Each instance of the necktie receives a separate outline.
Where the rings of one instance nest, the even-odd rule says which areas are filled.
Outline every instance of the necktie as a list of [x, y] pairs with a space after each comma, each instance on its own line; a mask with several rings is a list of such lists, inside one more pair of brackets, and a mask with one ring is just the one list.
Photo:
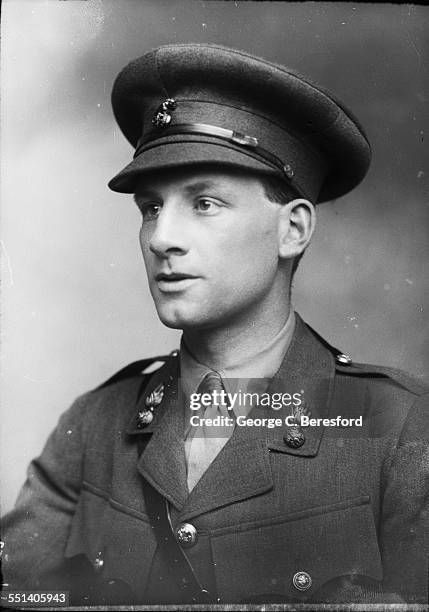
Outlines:
[[[194, 427], [190, 432], [188, 439], [185, 444], [189, 450], [187, 454], [188, 462], [188, 489], [191, 491], [231, 436], [234, 428], [233, 424], [229, 426], [225, 425], [216, 426], [203, 424]], [[212, 393], [216, 391], [219, 393], [224, 390], [221, 377], [215, 372], [209, 372], [200, 384], [197, 391], [198, 394], [209, 393], [212, 397], [217, 397]], [[226, 404], [212, 402], [197, 414], [204, 419], [213, 419], [217, 417], [226, 417], [233, 418], [233, 413], [227, 409]]]

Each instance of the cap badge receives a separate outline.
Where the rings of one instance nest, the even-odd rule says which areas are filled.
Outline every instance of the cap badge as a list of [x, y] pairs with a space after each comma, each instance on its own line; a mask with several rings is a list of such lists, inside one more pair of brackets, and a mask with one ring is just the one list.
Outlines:
[[166, 127], [171, 121], [171, 116], [170, 112], [174, 111], [177, 107], [177, 102], [172, 98], [167, 98], [158, 108], [152, 119], [152, 124], [157, 127]]
[[146, 397], [145, 402], [146, 407], [138, 412], [137, 421], [137, 428], [142, 429], [146, 427], [152, 422], [154, 417], [153, 412], [155, 407], [159, 405], [162, 401], [164, 393], [164, 385], [165, 384], [161, 383]]

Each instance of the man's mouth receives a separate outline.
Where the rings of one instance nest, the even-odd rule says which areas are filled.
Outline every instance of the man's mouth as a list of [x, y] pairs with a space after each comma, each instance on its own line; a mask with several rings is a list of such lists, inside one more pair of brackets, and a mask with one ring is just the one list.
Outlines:
[[189, 274], [183, 273], [160, 273], [155, 276], [157, 281], [165, 281], [170, 282], [175, 281], [192, 278], [197, 278], [194, 276]]
[[198, 277], [193, 275], [184, 273], [177, 272], [171, 273], [160, 273], [155, 276], [155, 278], [158, 287], [161, 292], [175, 292], [184, 290], [192, 284]]

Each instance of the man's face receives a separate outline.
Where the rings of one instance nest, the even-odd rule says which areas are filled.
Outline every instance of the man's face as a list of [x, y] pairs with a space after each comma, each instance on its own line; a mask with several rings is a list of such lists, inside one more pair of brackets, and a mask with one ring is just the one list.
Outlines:
[[160, 172], [142, 178], [134, 197], [143, 217], [140, 241], [151, 292], [160, 318], [165, 325], [175, 328], [214, 328], [230, 324], [239, 317], [248, 317], [250, 323], [261, 309], [269, 316], [269, 303], [279, 299], [279, 287], [283, 292], [285, 280], [279, 276], [278, 225], [280, 205], [268, 200], [261, 182], [248, 172], [212, 167], [192, 167]]

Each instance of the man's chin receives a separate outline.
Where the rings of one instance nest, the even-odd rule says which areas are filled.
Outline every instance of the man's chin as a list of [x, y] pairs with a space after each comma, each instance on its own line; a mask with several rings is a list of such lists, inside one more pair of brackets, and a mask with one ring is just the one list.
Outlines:
[[207, 316], [203, 316], [201, 312], [193, 313], [189, 311], [185, 313], [179, 310], [165, 312], [163, 309], [158, 309], [158, 314], [160, 321], [167, 327], [173, 329], [179, 329], [183, 330], [190, 329], [201, 329], [210, 327], [210, 321], [207, 320]]
[[183, 313], [175, 311], [165, 311], [162, 309], [158, 309], [158, 315], [160, 320], [166, 327], [174, 329], [183, 329], [187, 327], [195, 325], [194, 317], [193, 317], [188, 314], [186, 315]]
[[167, 318], [160, 317], [161, 324], [162, 323], [167, 327], [173, 329], [184, 329], [183, 324], [181, 321], [175, 320], [171, 320]]

